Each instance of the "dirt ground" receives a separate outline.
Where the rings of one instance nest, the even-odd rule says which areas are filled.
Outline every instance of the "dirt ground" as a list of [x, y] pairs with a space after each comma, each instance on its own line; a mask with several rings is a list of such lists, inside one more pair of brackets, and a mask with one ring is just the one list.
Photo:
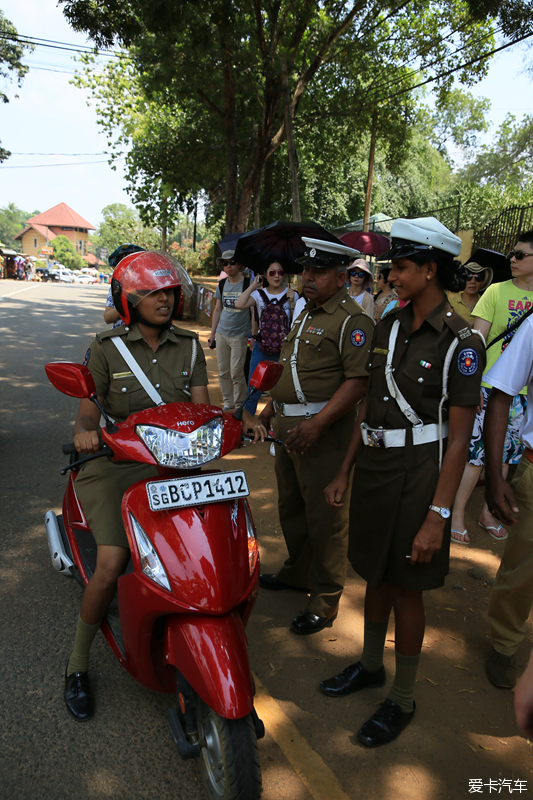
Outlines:
[[[304, 605], [302, 596], [294, 592], [266, 592], [262, 589], [247, 629], [252, 670], [303, 739], [306, 756], [301, 763], [291, 750], [294, 738], [275, 737], [289, 746], [279, 748], [268, 731], [260, 746], [265, 800], [342, 797], [372, 800], [392, 796], [400, 800], [417, 795], [425, 800], [458, 797], [471, 794], [533, 794], [533, 747], [518, 731], [514, 718], [512, 692], [493, 688], [484, 675], [484, 660], [490, 649], [486, 612], [490, 590], [504, 548], [477, 525], [477, 520], [483, 501], [483, 489], [477, 486], [468, 505], [466, 521], [472, 542], [470, 546], [451, 545], [451, 571], [444, 588], [426, 593], [427, 626], [416, 691], [417, 712], [412, 724], [394, 744], [371, 751], [357, 744], [356, 732], [388, 692], [394, 671], [394, 626], [390, 624], [384, 661], [388, 674], [387, 686], [335, 701], [320, 694], [317, 684], [357, 660], [362, 650], [364, 582], [350, 569], [337, 621], [316, 636], [296, 637], [287, 627]], [[226, 468], [244, 468], [251, 490], [250, 501], [259, 537], [262, 571], [275, 572], [287, 557], [277, 511], [274, 459], [265, 444], [246, 447], [225, 457]], [[191, 325], [198, 333], [207, 355], [212, 403], [221, 403], [215, 354], [207, 348], [208, 329]], [[305, 772], [313, 773], [313, 763], [334, 774], [330, 792], [327, 779], [321, 793]], [[531, 650], [532, 632], [529, 625], [527, 640], [516, 655], [519, 672], [525, 667]]]

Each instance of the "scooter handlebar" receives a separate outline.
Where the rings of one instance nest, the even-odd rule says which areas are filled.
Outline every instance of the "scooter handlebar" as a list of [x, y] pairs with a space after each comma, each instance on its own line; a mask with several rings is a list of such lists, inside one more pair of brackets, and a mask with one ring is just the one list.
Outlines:
[[[69, 455], [77, 453], [74, 443], [67, 443], [62, 445], [62, 451], [65, 455]], [[107, 447], [104, 443], [100, 436], [99, 438], [99, 446], [101, 450]]]

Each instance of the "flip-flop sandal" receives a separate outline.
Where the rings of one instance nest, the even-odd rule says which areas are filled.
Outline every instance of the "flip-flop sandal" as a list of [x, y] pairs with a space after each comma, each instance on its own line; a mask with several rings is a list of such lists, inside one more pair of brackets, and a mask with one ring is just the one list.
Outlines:
[[458, 544], [466, 545], [470, 544], [470, 542], [465, 540], [465, 534], [467, 534], [467, 529], [464, 529], [464, 531], [459, 531], [452, 529], [451, 532], [459, 535], [463, 537], [462, 539], [456, 539], [453, 537], [451, 537], [451, 542]]
[[507, 530], [504, 536], [498, 536], [494, 535], [491, 531], [499, 532], [503, 529], [503, 525], [495, 526], [486, 526], [478, 522], [479, 527], [485, 530], [494, 540], [499, 541], [505, 541], [508, 537], [508, 533]]

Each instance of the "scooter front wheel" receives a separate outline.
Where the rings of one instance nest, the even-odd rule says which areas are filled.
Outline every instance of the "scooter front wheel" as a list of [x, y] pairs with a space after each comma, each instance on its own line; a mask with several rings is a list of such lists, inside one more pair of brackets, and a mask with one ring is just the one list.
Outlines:
[[198, 764], [208, 796], [213, 800], [255, 800], [261, 797], [262, 785], [256, 731], [250, 714], [239, 720], [228, 720], [218, 715], [198, 697], [197, 702], [197, 716], [200, 753]]

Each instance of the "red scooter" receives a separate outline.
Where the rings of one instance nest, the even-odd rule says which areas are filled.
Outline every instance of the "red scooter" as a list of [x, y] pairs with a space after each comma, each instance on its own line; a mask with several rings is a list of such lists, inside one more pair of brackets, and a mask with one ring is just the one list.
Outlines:
[[[172, 403], [132, 414], [124, 423], [116, 424], [108, 417], [102, 431], [103, 448], [96, 454], [81, 457], [70, 444], [63, 446], [63, 452], [71, 454], [71, 463], [61, 473], [70, 472], [60, 517], [50, 510], [44, 519], [53, 566], [62, 574], [75, 577], [85, 587], [96, 566], [96, 545], [75, 492], [77, 470], [87, 461], [100, 457], [156, 465], [159, 477], [136, 482], [122, 497], [122, 514], [132, 556], [125, 572], [119, 579], [117, 594], [101, 627], [105, 637], [121, 665], [144, 687], [162, 692], [177, 693], [177, 705], [167, 710], [167, 723], [182, 760], [197, 757], [205, 789], [212, 800], [251, 799], [261, 795], [261, 778], [257, 742], [265, 730], [253, 706], [254, 685], [248, 659], [245, 628], [258, 592], [259, 554], [254, 523], [246, 497], [249, 493], [245, 472], [239, 470], [226, 472], [201, 468], [242, 445], [241, 420], [215, 406], [187, 403]], [[54, 387], [68, 396], [88, 398], [98, 405], [93, 378], [86, 367], [67, 362], [46, 365], [47, 375]], [[274, 362], [261, 362], [249, 383], [252, 387], [266, 391], [278, 381], [282, 368]]]

